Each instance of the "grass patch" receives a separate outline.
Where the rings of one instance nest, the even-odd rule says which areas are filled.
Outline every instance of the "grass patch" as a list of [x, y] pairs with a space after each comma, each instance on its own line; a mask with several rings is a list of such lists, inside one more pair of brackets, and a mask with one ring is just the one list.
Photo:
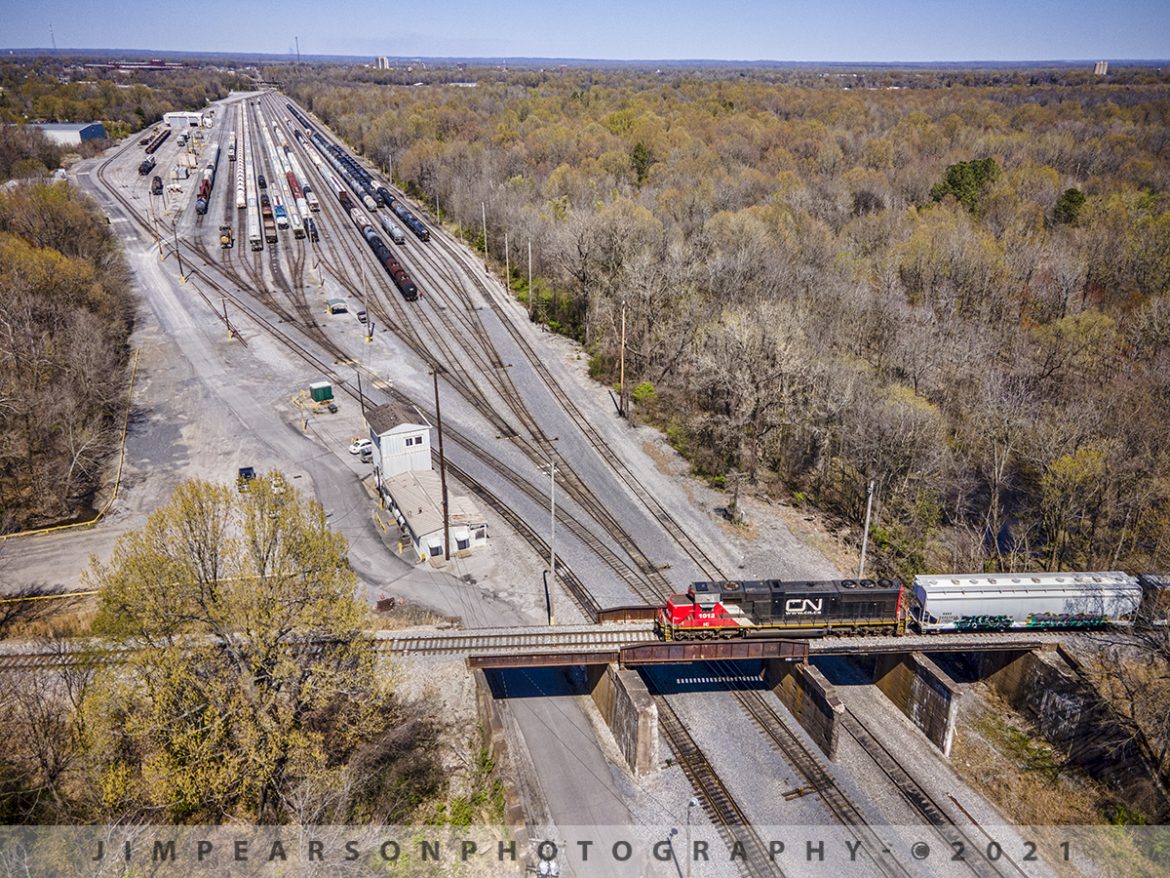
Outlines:
[[1085, 871], [1085, 862], [1080, 862], [1080, 869], [1051, 858], [1046, 861], [1061, 877], [1088, 874], [1121, 878], [1164, 878], [1167, 851], [1160, 850], [1158, 837], [1146, 837], [1126, 822], [1134, 815], [1120, 812], [1113, 792], [1077, 770], [1066, 767], [1060, 751], [1044, 740], [1032, 735], [1024, 721], [999, 696], [980, 686], [981, 700], [964, 707], [966, 721], [958, 727], [950, 762], [969, 785], [998, 806], [1008, 821], [1034, 828], [1034, 839], [1042, 851], [1054, 851], [1066, 837], [1057, 827], [1102, 827], [1093, 831], [1092, 838], [1073, 833], [1083, 839], [1082, 849], [1089, 849], [1095, 870]]
[[448, 627], [459, 627], [460, 623], [458, 619], [435, 612], [419, 605], [398, 599], [394, 609], [382, 612], [371, 612], [373, 630], [395, 630], [425, 626]]

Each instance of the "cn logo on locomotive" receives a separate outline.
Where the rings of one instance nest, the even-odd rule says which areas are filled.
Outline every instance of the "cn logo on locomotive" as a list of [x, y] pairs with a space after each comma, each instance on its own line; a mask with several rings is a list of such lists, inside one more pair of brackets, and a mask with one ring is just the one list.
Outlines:
[[785, 608], [785, 612], [790, 615], [805, 614], [820, 614], [823, 610], [823, 598], [817, 599], [798, 598], [786, 600]]

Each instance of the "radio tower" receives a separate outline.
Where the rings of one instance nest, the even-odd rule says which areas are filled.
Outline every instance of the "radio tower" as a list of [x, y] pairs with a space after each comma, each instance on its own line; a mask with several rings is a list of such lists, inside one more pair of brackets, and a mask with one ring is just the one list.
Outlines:
[[52, 46], [55, 54], [57, 50], [52, 24], [50, 23], [49, 30], [50, 28], [50, 34]]
[[299, 40], [299, 36], [294, 36], [296, 47], [297, 64], [299, 65], [300, 63]]

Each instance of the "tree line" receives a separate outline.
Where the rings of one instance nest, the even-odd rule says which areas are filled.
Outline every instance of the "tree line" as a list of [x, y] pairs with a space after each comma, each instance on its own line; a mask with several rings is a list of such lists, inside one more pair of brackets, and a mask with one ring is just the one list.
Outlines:
[[[1076, 71], [869, 72], [860, 77], [820, 71], [458, 70], [474, 87], [444, 85], [455, 74], [395, 71], [280, 68], [267, 72], [471, 243], [483, 247], [479, 212], [486, 203], [491, 259], [512, 268], [511, 286], [544, 322], [586, 344], [596, 378], [615, 381], [622, 309], [627, 321], [627, 375], [639, 389], [638, 415], [661, 426], [700, 474], [721, 485], [730, 477], [810, 504], [856, 526], [863, 519], [868, 482], [877, 483], [875, 542], [879, 571], [900, 574], [950, 570], [1165, 568], [1170, 560], [1170, 453], [1160, 436], [1170, 394], [1170, 84], [1166, 71], [1132, 69], [1103, 78]], [[531, 239], [537, 279], [529, 291], [524, 260]]]
[[[378, 669], [366, 603], [358, 599], [358, 580], [349, 564], [345, 539], [329, 531], [322, 506], [287, 487], [279, 473], [267, 473], [250, 483], [248, 492], [205, 482], [184, 482], [141, 530], [121, 538], [107, 563], [92, 562], [84, 583], [101, 593], [91, 642], [46, 638], [47, 650], [71, 659], [58, 666], [9, 675], [0, 691], [0, 730], [8, 744], [0, 755], [0, 819], [6, 824], [319, 824], [449, 822], [452, 818], [502, 819], [489, 756], [474, 757], [476, 729], [464, 730], [472, 747], [462, 784], [450, 786], [440, 747], [441, 724], [432, 706], [398, 696]], [[0, 611], [0, 641], [30, 617]]]
[[120, 247], [105, 218], [93, 202], [66, 183], [20, 185], [0, 193], [0, 511], [0, 530], [16, 530], [60, 522], [85, 513], [103, 481], [103, 468], [117, 446], [126, 404], [130, 334], [136, 305]]
[[251, 87], [250, 80], [231, 72], [198, 68], [120, 73], [84, 67], [78, 59], [54, 58], [12, 60], [0, 64], [0, 179], [42, 176], [60, 165], [63, 155], [71, 151], [91, 155], [110, 145], [108, 141], [93, 141], [67, 150], [52, 143], [34, 130], [21, 127], [27, 122], [103, 122], [109, 140], [117, 140], [160, 120], [165, 112], [184, 109], [202, 109], [210, 102], [225, 97], [231, 90]]

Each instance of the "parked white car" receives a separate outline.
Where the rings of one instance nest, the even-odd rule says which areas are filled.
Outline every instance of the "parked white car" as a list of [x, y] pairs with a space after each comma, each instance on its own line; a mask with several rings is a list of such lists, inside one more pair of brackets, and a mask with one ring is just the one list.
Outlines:
[[371, 440], [363, 438], [355, 438], [349, 447], [349, 453], [356, 455], [367, 449], [372, 449], [372, 444]]

